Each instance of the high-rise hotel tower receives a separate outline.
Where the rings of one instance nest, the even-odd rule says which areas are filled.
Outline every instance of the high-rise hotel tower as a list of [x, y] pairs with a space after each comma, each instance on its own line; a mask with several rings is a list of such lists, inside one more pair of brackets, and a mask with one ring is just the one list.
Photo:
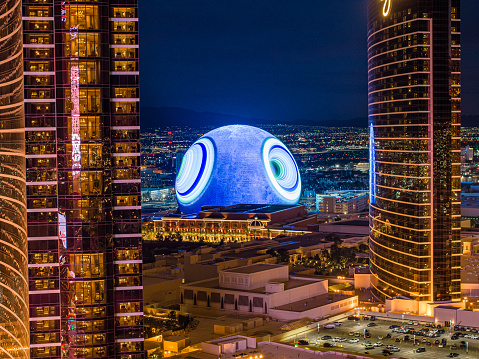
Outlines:
[[460, 0], [369, 0], [368, 17], [368, 74], [369, 96], [370, 160], [370, 259], [375, 294], [380, 298], [402, 295], [421, 301], [456, 299], [460, 297], [460, 63]]
[[22, 9], [20, 0], [5, 0], [0, 2], [0, 358], [28, 359], [29, 351], [27, 258], [27, 232], [26, 185], [24, 122], [23, 91]]
[[28, 240], [31, 358], [104, 358], [143, 359], [143, 319], [140, 209], [138, 35], [137, 0], [53, 0], [23, 0], [24, 79], [26, 144]]

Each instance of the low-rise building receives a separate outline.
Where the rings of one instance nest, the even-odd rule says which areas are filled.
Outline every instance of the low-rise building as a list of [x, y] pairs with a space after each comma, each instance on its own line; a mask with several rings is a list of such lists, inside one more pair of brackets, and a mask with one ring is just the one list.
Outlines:
[[331, 191], [324, 194], [316, 194], [316, 208], [319, 213], [340, 213], [344, 214], [357, 213], [365, 211], [368, 209], [368, 191]]
[[181, 310], [195, 314], [217, 315], [223, 312], [238, 312], [268, 315], [279, 320], [295, 320], [306, 316], [317, 318], [342, 312], [355, 308], [358, 304], [358, 296], [328, 294], [328, 281], [324, 279], [296, 276], [289, 276], [288, 266], [269, 264], [255, 264], [221, 271], [217, 278], [190, 283], [181, 286]]

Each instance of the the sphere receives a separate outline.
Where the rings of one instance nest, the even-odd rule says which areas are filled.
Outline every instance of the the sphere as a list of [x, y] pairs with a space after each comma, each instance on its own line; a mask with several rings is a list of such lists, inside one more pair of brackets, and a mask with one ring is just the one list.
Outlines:
[[242, 125], [232, 125], [218, 128], [207, 133], [194, 143], [184, 155], [176, 180], [176, 196], [181, 211], [185, 213], [195, 213], [200, 211], [202, 206], [227, 206], [237, 204], [298, 204], [301, 192], [301, 180], [298, 167], [292, 155], [285, 145], [270, 133], [255, 127]]

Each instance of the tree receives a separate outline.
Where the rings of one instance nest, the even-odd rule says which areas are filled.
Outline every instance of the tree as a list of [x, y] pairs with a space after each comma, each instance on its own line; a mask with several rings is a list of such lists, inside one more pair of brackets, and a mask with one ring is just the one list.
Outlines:
[[272, 256], [273, 257], [277, 257], [277, 253], [274, 249], [270, 248], [266, 251], [266, 254], [268, 254]]
[[281, 249], [278, 249], [277, 254], [278, 262], [289, 262], [290, 256], [287, 249], [283, 248], [279, 248]]

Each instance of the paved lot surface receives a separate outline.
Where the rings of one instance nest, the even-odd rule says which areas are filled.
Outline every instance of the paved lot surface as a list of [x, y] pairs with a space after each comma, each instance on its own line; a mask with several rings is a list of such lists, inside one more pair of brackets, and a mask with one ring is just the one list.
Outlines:
[[[287, 341], [296, 342], [301, 339], [305, 339], [309, 341], [309, 348], [313, 349], [321, 347], [325, 341], [336, 346], [332, 348], [324, 348], [327, 350], [342, 350], [353, 353], [362, 354], [366, 352], [362, 343], [367, 340], [374, 344], [379, 341], [383, 342], [383, 346], [368, 350], [370, 355], [382, 355], [381, 351], [386, 349], [386, 345], [390, 344], [400, 348], [400, 352], [393, 353], [390, 357], [399, 358], [415, 358], [432, 359], [447, 358], [451, 352], [455, 352], [459, 354], [458, 359], [464, 358], [479, 359], [479, 340], [461, 338], [457, 340], [451, 340], [449, 331], [448, 330], [438, 338], [431, 338], [416, 335], [416, 339], [422, 342], [424, 338], [426, 342], [415, 346], [411, 341], [405, 342], [403, 339], [405, 334], [394, 333], [389, 327], [391, 324], [400, 325], [404, 324], [413, 327], [417, 331], [425, 326], [420, 324], [417, 326], [410, 325], [406, 322], [379, 319], [373, 322], [378, 326], [370, 327], [366, 326], [371, 322], [363, 320], [357, 321], [344, 319], [340, 321], [344, 324], [333, 329], [320, 328], [318, 334], [318, 329], [313, 329], [308, 331], [303, 334], [286, 338]], [[331, 340], [320, 340], [320, 336], [329, 335], [333, 338], [337, 337], [346, 338], [347, 342], [335, 343]], [[436, 339], [440, 340], [447, 337], [447, 346], [443, 349], [434, 344]], [[468, 344], [468, 353], [463, 349], [459, 349], [460, 341], [466, 341]], [[369, 329], [372, 338], [364, 338], [364, 329]], [[419, 347], [424, 347], [427, 351], [420, 353], [413, 352]], [[359, 343], [348, 343], [353, 338], [359, 338]], [[361, 335], [358, 337], [349, 335], [350, 332], [357, 332]], [[456, 344], [458, 348], [455, 350], [451, 349], [451, 344]], [[386, 335], [391, 333], [391, 338], [387, 340]], [[378, 336], [383, 336], [382, 340], [378, 340]], [[395, 341], [396, 338], [401, 338], [400, 342]], [[431, 345], [427, 345], [427, 341], [431, 341]]]

